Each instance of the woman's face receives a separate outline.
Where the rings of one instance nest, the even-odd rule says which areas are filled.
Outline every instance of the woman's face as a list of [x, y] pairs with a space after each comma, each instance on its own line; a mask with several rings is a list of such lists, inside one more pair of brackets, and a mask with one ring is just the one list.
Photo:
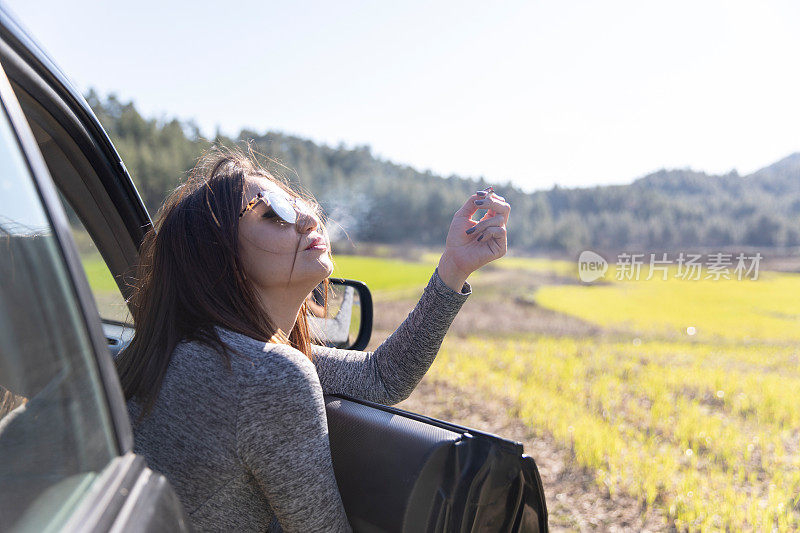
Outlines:
[[[240, 252], [246, 276], [259, 289], [279, 288], [284, 289], [294, 286], [309, 291], [317, 284], [330, 275], [333, 269], [327, 235], [321, 230], [319, 220], [315, 214], [298, 208], [297, 221], [293, 225], [284, 221], [262, 200], [240, 218], [238, 229]], [[247, 178], [244, 199], [246, 204], [261, 191], [274, 191], [288, 198], [294, 199], [269, 179], [261, 177]]]

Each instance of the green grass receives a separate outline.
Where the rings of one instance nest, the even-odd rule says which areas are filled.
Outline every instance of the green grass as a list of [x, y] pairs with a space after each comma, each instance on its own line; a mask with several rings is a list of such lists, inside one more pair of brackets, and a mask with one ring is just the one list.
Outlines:
[[640, 499], [643, 512], [657, 505], [679, 530], [721, 530], [796, 531], [800, 526], [800, 515], [796, 511], [800, 494], [800, 460], [798, 445], [800, 370], [795, 347], [733, 347], [713, 343], [645, 341], [540, 336], [526, 341], [482, 338], [447, 339], [430, 372], [431, 376], [474, 393], [503, 398], [512, 406], [511, 413], [540, 434], [548, 434], [574, 453], [576, 463], [593, 471], [599, 488], [611, 494], [626, 493]]
[[127, 306], [113, 277], [99, 253], [95, 251], [81, 253], [81, 260], [100, 315], [103, 318], [127, 322], [131, 320]]
[[[436, 379], [506, 399], [513, 414], [539, 433], [549, 435], [573, 451], [576, 463], [592, 471], [601, 490], [639, 497], [643, 510], [657, 506], [678, 530], [722, 530], [795, 531], [800, 529], [800, 373], [800, 275], [762, 271], [757, 280], [683, 280], [670, 277], [636, 281], [617, 281], [611, 268], [604, 285], [546, 284], [535, 291], [534, 300], [539, 307], [574, 316], [605, 328], [607, 335], [595, 337], [472, 338], [446, 341], [430, 373]], [[518, 269], [568, 272], [565, 265], [525, 259], [506, 264]]]
[[96, 293], [106, 293], [113, 292], [120, 293], [117, 284], [99, 253], [81, 254], [81, 260], [92, 291]]
[[411, 262], [394, 259], [348, 255], [334, 256], [334, 269], [333, 276], [358, 280], [367, 284], [371, 291], [377, 293], [393, 291], [418, 290], [425, 286], [430, 278], [436, 266], [436, 261]]
[[601, 325], [625, 329], [642, 336], [691, 337], [697, 341], [766, 342], [800, 342], [800, 274], [762, 272], [758, 280], [683, 280], [672, 277], [665, 281], [657, 278], [647, 281], [618, 281], [605, 285], [566, 285], [541, 287], [535, 294], [535, 300], [539, 305]]

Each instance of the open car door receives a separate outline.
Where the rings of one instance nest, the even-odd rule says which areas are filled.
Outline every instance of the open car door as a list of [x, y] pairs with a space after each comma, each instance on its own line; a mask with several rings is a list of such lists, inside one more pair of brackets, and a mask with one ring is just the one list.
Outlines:
[[333, 464], [347, 514], [355, 531], [450, 532], [495, 531], [547, 531], [547, 511], [539, 472], [532, 458], [524, 454], [522, 445], [490, 434], [394, 408], [354, 399], [330, 395], [326, 400]]

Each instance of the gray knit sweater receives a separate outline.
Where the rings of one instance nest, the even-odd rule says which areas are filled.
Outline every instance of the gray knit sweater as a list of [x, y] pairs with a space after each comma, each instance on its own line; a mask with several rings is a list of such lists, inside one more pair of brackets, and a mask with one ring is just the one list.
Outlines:
[[323, 393], [340, 393], [384, 404], [394, 404], [406, 398], [429, 368], [452, 321], [471, 290], [467, 283], [458, 294], [445, 285], [435, 271], [416, 307], [397, 330], [372, 353], [314, 346], [314, 362], [290, 346], [261, 342], [235, 332], [219, 328], [222, 340], [240, 355], [232, 355], [232, 369], [226, 370], [220, 353], [198, 342], [181, 343], [174, 351], [152, 413], [139, 422], [140, 406], [134, 399], [128, 402], [129, 413], [134, 424], [135, 452], [144, 456], [150, 467], [166, 476], [176, 491], [195, 529], [206, 531], [350, 531], [349, 525], [333, 473]]

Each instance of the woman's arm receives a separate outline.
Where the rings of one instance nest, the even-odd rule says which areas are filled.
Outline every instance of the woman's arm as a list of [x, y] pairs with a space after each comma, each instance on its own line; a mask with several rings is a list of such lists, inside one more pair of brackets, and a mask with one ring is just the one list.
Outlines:
[[462, 292], [457, 293], [447, 286], [435, 271], [416, 306], [396, 331], [373, 352], [337, 349], [313, 346], [314, 361], [325, 393], [343, 394], [383, 404], [394, 404], [406, 398], [421, 379], [432, 363], [439, 349], [445, 334], [457, 313], [471, 292], [469, 284], [463, 283]]
[[[446, 245], [438, 266], [416, 307], [396, 331], [372, 353], [315, 347], [315, 361], [323, 388], [328, 393], [338, 393], [386, 404], [398, 403], [408, 396], [433, 362], [446, 332], [455, 316], [471, 291], [466, 279], [473, 271], [505, 254], [507, 247], [506, 226], [511, 206], [489, 188], [471, 196], [455, 214], [447, 235]], [[487, 209], [486, 214], [477, 222], [471, 218], [480, 209]]]
[[351, 531], [347, 519], [334, 475], [331, 457], [326, 416], [321, 387], [315, 368], [306, 356], [291, 347], [280, 345], [269, 345], [268, 360], [255, 362], [254, 372], [244, 372], [240, 384], [240, 400], [237, 422], [237, 446], [240, 458], [257, 481], [285, 532]]

